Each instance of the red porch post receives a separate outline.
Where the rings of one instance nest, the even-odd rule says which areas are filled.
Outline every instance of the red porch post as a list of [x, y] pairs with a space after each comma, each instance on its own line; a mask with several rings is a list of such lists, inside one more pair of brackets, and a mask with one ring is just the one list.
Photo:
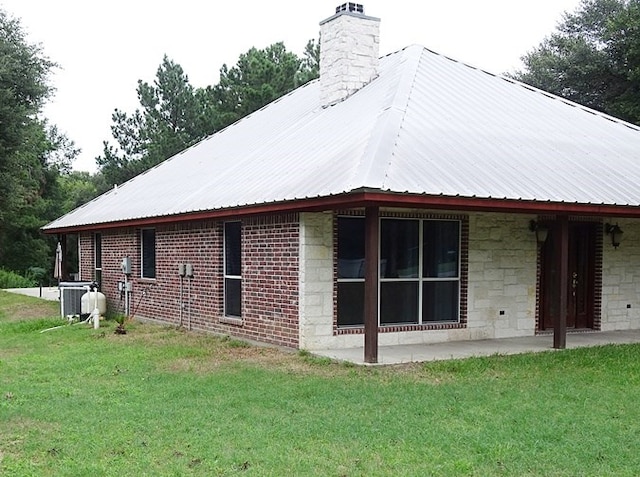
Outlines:
[[559, 243], [559, 278], [558, 283], [559, 309], [554, 324], [554, 332], [553, 347], [557, 349], [562, 349], [566, 348], [567, 317], [568, 311], [568, 290], [567, 285], [569, 281], [569, 241], [568, 216], [561, 216], [558, 218], [559, 226], [559, 235], [558, 239]]
[[378, 271], [379, 261], [378, 257], [379, 247], [379, 207], [365, 207], [365, 270], [364, 301], [364, 361], [367, 363], [378, 363]]

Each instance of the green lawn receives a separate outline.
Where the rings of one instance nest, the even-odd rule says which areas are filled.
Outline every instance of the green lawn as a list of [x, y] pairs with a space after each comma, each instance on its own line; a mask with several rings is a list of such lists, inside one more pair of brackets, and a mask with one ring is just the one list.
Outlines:
[[145, 324], [129, 324], [127, 335], [114, 335], [115, 322], [104, 322], [99, 330], [80, 324], [42, 333], [38, 331], [58, 324], [56, 304], [0, 292], [0, 476], [158, 476], [162, 475], [265, 476], [426, 476], [430, 475], [517, 476], [640, 476], [640, 345], [631, 345], [387, 367], [357, 367], [273, 349], [248, 347], [237, 341]]

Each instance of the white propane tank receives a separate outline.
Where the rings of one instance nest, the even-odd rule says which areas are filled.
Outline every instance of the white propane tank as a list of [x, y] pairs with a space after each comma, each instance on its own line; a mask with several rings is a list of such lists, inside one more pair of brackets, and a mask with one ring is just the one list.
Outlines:
[[92, 313], [96, 305], [96, 293], [97, 295], [97, 305], [100, 315], [105, 315], [107, 307], [106, 302], [106, 298], [104, 294], [100, 292], [91, 291], [83, 294], [81, 298], [81, 315], [87, 315]]

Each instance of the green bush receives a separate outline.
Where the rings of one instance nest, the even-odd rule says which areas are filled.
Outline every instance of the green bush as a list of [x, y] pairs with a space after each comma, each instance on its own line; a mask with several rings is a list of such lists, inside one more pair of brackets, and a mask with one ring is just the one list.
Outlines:
[[11, 288], [27, 288], [37, 286], [37, 282], [33, 279], [24, 277], [14, 272], [5, 270], [0, 268], [0, 289]]

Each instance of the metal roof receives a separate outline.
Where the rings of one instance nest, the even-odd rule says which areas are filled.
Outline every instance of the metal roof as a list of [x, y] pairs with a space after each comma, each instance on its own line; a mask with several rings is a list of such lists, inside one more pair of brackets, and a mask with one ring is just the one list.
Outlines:
[[320, 107], [319, 81], [313, 81], [51, 223], [43, 229], [52, 230], [321, 197], [327, 197], [364, 188], [382, 191], [441, 196], [504, 199], [564, 203], [640, 206], [640, 128], [522, 84], [455, 61], [416, 45], [381, 58], [378, 78], [347, 99], [329, 108]]

